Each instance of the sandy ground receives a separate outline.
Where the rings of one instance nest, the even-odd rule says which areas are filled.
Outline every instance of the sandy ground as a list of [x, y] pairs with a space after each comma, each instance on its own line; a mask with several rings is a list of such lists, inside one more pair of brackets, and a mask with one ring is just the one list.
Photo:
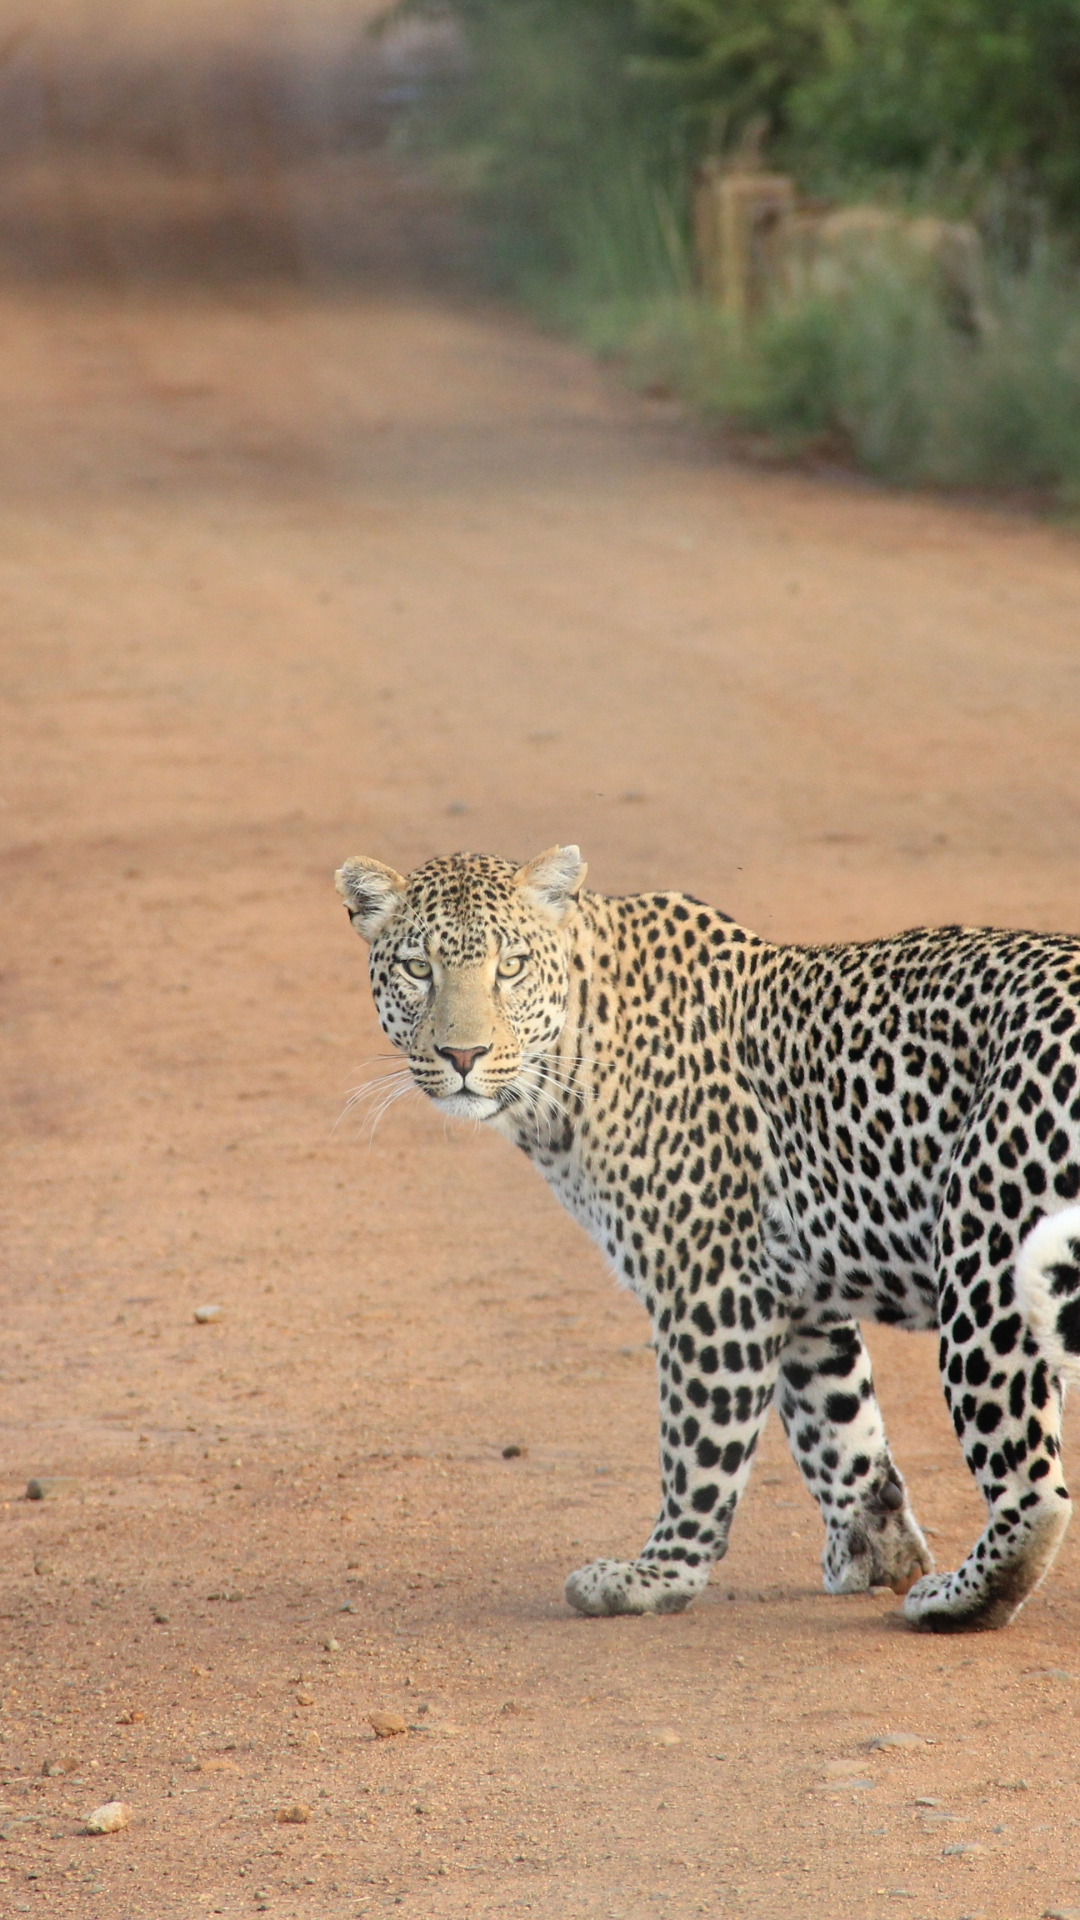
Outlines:
[[[581, 355], [463, 292], [452, 231], [374, 146], [218, 170], [228, 221], [197, 167], [71, 149], [49, 129], [1, 174], [0, 518], [6, 1328], [0, 1355], [0, 1912], [71, 1920], [408, 1915], [845, 1920], [1023, 1920], [1080, 1907], [1080, 1559], [1075, 1537], [1018, 1623], [1002, 1635], [942, 1641], [905, 1632], [893, 1596], [830, 1599], [819, 1590], [819, 1527], [775, 1428], [710, 1591], [685, 1617], [583, 1622], [561, 1600], [564, 1573], [591, 1555], [632, 1553], [649, 1531], [658, 1489], [648, 1325], [527, 1166], [494, 1138], [449, 1130], [419, 1101], [398, 1103], [376, 1131], [342, 1112], [349, 1089], [384, 1068], [362, 960], [330, 884], [341, 857], [363, 850], [403, 868], [456, 845], [526, 856], [557, 839], [581, 841], [602, 890], [681, 885], [779, 938], [846, 938], [943, 918], [1077, 929], [1080, 544], [1021, 515], [887, 495], [869, 485], [750, 471], [662, 404], [632, 400]], [[981, 1520], [939, 1398], [931, 1339], [879, 1333], [872, 1341], [893, 1441], [941, 1565], [956, 1564]], [[34, 47], [15, 48], [4, 70], [34, 124]], [[88, 1838], [84, 1816], [114, 1797], [134, 1810], [126, 1832]], [[410, 1732], [376, 1740], [368, 1714], [400, 1713]]]

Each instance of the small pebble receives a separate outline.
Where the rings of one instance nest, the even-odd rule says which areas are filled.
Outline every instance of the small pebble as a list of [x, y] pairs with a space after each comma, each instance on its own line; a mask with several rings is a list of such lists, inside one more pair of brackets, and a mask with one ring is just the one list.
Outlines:
[[145, 1718], [144, 1711], [133, 1709], [123, 1713], [118, 1720], [118, 1724], [123, 1725], [131, 1725], [144, 1722]]
[[314, 1697], [308, 1692], [302, 1691], [297, 1693], [295, 1697], [298, 1705], [306, 1707], [314, 1705]]
[[377, 1738], [385, 1739], [408, 1733], [408, 1724], [403, 1716], [394, 1712], [376, 1711], [366, 1716]]
[[328, 1636], [322, 1641], [322, 1645], [325, 1650], [332, 1653], [341, 1650], [341, 1644], [337, 1639], [332, 1636]]
[[241, 1774], [241, 1769], [236, 1763], [224, 1758], [211, 1757], [199, 1761], [198, 1770], [204, 1773], [212, 1773], [237, 1775]]
[[31, 1501], [41, 1501], [55, 1496], [72, 1483], [66, 1476], [38, 1476], [30, 1479], [27, 1484], [25, 1498]]
[[193, 1315], [194, 1321], [199, 1324], [205, 1324], [215, 1321], [221, 1317], [224, 1310], [222, 1306], [217, 1304], [208, 1304], [195, 1307]]
[[1080, 1907], [1072, 1906], [1044, 1910], [1043, 1920], [1080, 1920]]
[[54, 1566], [52, 1562], [46, 1559], [39, 1558], [34, 1560], [34, 1574], [40, 1576], [44, 1576], [51, 1575], [54, 1571]]
[[85, 1831], [89, 1834], [108, 1834], [122, 1830], [129, 1824], [132, 1818], [132, 1809], [123, 1802], [113, 1801], [96, 1808], [85, 1820]]
[[942, 1851], [944, 1857], [957, 1856], [970, 1856], [986, 1854], [987, 1848], [978, 1842], [958, 1842], [945, 1846]]
[[868, 1750], [882, 1750], [890, 1748], [911, 1748], [920, 1747], [926, 1744], [923, 1737], [907, 1732], [886, 1733], [868, 1741]]
[[659, 1729], [652, 1735], [651, 1744], [661, 1747], [672, 1747], [682, 1744], [682, 1736], [673, 1728], [668, 1726]]
[[278, 1808], [275, 1813], [275, 1821], [279, 1824], [305, 1824], [309, 1822], [312, 1816], [311, 1808], [301, 1803], [293, 1806]]
[[525, 1457], [528, 1453], [528, 1448], [517, 1444], [509, 1444], [502, 1449], [502, 1457], [505, 1459], [512, 1459], [521, 1457]]

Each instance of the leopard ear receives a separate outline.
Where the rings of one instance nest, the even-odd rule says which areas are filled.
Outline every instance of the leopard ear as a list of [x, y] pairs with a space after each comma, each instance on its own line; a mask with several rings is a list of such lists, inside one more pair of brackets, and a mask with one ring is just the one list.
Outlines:
[[347, 860], [335, 876], [335, 884], [345, 903], [353, 926], [369, 942], [375, 938], [389, 920], [404, 894], [406, 882], [397, 872], [375, 860], [360, 856]]
[[576, 845], [548, 849], [518, 871], [513, 882], [531, 902], [552, 916], [560, 924], [568, 916], [588, 870]]

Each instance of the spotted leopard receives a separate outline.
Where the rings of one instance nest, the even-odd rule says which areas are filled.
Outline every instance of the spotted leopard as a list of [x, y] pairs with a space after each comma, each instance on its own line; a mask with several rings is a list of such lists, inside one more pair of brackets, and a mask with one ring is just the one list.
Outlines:
[[[695, 898], [668, 891], [621, 899], [586, 890], [578, 848], [564, 846], [524, 865], [472, 853], [430, 860], [406, 879], [370, 858], [347, 860], [337, 879], [354, 925], [370, 944], [370, 974], [380, 1021], [420, 1087], [445, 1114], [485, 1121], [526, 1153], [650, 1313], [659, 1374], [662, 1506], [652, 1534], [633, 1561], [596, 1561], [569, 1575], [567, 1600], [586, 1615], [680, 1611], [699, 1593], [721, 1555], [774, 1396], [797, 1464], [824, 1520], [823, 1584], [832, 1594], [892, 1586], [911, 1624], [940, 1632], [1003, 1626], [1048, 1571], [1071, 1511], [1059, 1454], [1063, 1382], [1080, 1371], [1080, 1181], [1080, 939], [953, 927], [834, 947], [771, 944]], [[957, 1571], [937, 1574], [890, 1454], [859, 1323], [870, 1319], [909, 1329], [939, 1328], [941, 1381], [956, 1432], [989, 1511], [986, 1528]]]

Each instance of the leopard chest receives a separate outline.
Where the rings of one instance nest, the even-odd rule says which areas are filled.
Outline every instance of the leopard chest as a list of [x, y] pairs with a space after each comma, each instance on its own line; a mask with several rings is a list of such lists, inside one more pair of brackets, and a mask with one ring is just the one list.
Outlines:
[[608, 1072], [601, 1070], [562, 1150], [533, 1154], [557, 1196], [603, 1250], [621, 1283], [647, 1299], [681, 1288], [694, 1294], [747, 1267], [760, 1251], [758, 1200], [764, 1157], [757, 1106], [719, 1066], [716, 1053], [706, 1047], [698, 1057], [686, 1051], [642, 1059], [625, 1050], [610, 1056]]

